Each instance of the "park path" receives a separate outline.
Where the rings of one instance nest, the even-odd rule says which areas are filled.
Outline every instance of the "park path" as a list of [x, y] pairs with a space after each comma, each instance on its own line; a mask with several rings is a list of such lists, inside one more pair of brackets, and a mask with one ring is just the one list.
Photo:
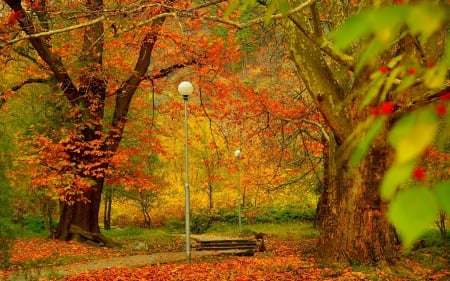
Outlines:
[[[70, 265], [56, 266], [30, 269], [13, 272], [5, 281], [16, 281], [45, 280], [64, 277], [82, 273], [89, 270], [103, 269], [113, 267], [137, 267], [176, 262], [182, 262], [186, 260], [186, 252], [165, 252], [143, 255], [138, 255], [118, 257], [102, 258], [79, 263], [75, 263]], [[191, 251], [191, 259], [193, 260], [208, 256], [228, 254], [232, 254], [236, 251], [230, 250], [232, 251]]]

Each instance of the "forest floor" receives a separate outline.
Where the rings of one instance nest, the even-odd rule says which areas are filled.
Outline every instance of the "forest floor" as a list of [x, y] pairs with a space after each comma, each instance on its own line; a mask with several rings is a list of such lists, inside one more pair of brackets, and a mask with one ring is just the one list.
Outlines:
[[[144, 254], [127, 256], [123, 256], [103, 258], [97, 258], [92, 260], [76, 262], [72, 264], [62, 265], [44, 266], [12, 271], [5, 275], [4, 278], [11, 281], [28, 280], [55, 280], [65, 277], [74, 276], [92, 271], [102, 270], [110, 268], [136, 268], [145, 266], [184, 262], [186, 259], [186, 252], [162, 252], [160, 253]], [[221, 255], [227, 254], [226, 252], [208, 251], [195, 251], [191, 253], [191, 261], [194, 262], [206, 256]]]
[[282, 239], [268, 235], [266, 242], [266, 252], [255, 253], [255, 256], [245, 257], [210, 251], [191, 251], [192, 263], [185, 263], [184, 237], [176, 237], [171, 243], [147, 245], [141, 241], [128, 241], [132, 248], [101, 248], [73, 242], [64, 242], [40, 238], [18, 239], [11, 252], [11, 266], [8, 270], [0, 271], [0, 280], [16, 281], [21, 280], [115, 280], [190, 280], [213, 281], [230, 280], [238, 281], [293, 280], [406, 280], [450, 280], [450, 261], [448, 253], [444, 255], [432, 248], [418, 250], [403, 257], [395, 266], [385, 267], [369, 267], [358, 265], [349, 266], [321, 264], [316, 258], [316, 238], [312, 237], [300, 240]]

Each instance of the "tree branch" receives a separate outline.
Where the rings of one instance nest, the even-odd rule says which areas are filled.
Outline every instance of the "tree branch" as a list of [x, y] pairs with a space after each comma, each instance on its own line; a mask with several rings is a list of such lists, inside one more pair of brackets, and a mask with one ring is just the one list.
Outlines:
[[23, 36], [18, 37], [7, 42], [0, 46], [0, 50], [9, 45], [11, 45], [20, 41], [27, 40], [27, 39], [45, 37], [74, 30], [83, 28], [89, 26], [90, 26], [103, 21], [107, 19], [106, 18], [105, 16], [101, 16], [93, 20], [83, 23], [63, 28], [37, 33], [28, 34]]
[[[266, 17], [262, 17], [247, 21], [248, 22], [242, 23], [237, 22], [230, 20], [214, 16], [203, 16], [204, 19], [207, 19], [225, 24], [236, 27], [236, 28], [241, 29], [252, 26], [253, 25], [263, 23], [267, 21]], [[317, 0], [308, 0], [294, 8], [288, 11], [289, 12], [285, 15], [281, 14], [281, 13], [273, 15], [269, 18], [272, 20], [280, 19], [294, 14], [314, 4], [315, 3], [319, 1]]]
[[51, 78], [44, 79], [42, 78], [30, 78], [12, 87], [8, 90], [2, 93], [0, 93], [0, 109], [6, 103], [8, 94], [13, 91], [16, 91], [20, 89], [25, 85], [33, 83], [46, 83], [51, 81], [53, 79]]
[[147, 75], [144, 76], [140, 79], [143, 80], [153, 80], [165, 77], [169, 75], [169, 74], [177, 69], [180, 69], [185, 67], [189, 65], [192, 65], [196, 63], [196, 60], [192, 60], [185, 63], [181, 63], [175, 64], [169, 67], [162, 69], [161, 68], [157, 74]]
[[[84, 101], [79, 98], [80, 96], [78, 90], [73, 83], [67, 71], [62, 63], [61, 57], [54, 53], [42, 37], [49, 35], [47, 34], [36, 37], [30, 37], [29, 39], [34, 48], [39, 55], [48, 65], [54, 74], [61, 88], [68, 99], [73, 104], [77, 104]], [[28, 36], [33, 36], [36, 34], [36, 29], [31, 18], [23, 8], [21, 5], [21, 1], [17, 0], [5, 0], [5, 1], [15, 13], [19, 13], [20, 15], [18, 21], [21, 28]]]

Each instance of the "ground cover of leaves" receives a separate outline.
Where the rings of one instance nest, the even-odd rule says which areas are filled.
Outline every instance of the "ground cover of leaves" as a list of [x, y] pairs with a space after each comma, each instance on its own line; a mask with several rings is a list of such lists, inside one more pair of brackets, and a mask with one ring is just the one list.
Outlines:
[[[267, 251], [263, 253], [257, 253], [252, 257], [241, 257], [225, 255], [221, 256], [212, 256], [194, 260], [188, 264], [184, 262], [176, 261], [172, 263], [150, 265], [142, 267], [136, 267], [127, 266], [127, 260], [133, 259], [133, 253], [127, 250], [102, 248], [73, 242], [65, 242], [39, 238], [17, 240], [12, 250], [11, 269], [0, 272], [0, 277], [6, 277], [14, 271], [35, 266], [65, 265], [74, 267], [73, 275], [64, 277], [42, 278], [36, 280], [65, 280], [69, 281], [88, 280], [109, 280], [113, 281], [126, 280], [200, 280], [205, 281], [212, 280], [216, 281], [225, 280], [248, 281], [283, 280], [428, 280], [450, 280], [450, 270], [446, 267], [435, 269], [424, 267], [413, 259], [402, 259], [396, 267], [384, 268], [374, 268], [358, 266], [351, 267], [337, 265], [333, 266], [320, 264], [315, 257], [315, 239], [308, 239], [300, 241], [283, 241], [269, 238], [267, 240]], [[77, 265], [107, 257], [120, 257], [120, 263], [116, 266], [81, 272], [76, 271]]]

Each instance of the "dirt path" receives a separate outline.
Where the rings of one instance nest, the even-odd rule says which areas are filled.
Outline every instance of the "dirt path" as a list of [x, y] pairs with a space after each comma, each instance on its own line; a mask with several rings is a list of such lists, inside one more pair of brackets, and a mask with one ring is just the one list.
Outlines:
[[[90, 270], [102, 269], [112, 267], [136, 267], [166, 263], [177, 262], [182, 262], [186, 260], [186, 256], [185, 252], [168, 252], [164, 253], [157, 253], [146, 255], [139, 255], [119, 257], [115, 257], [93, 260], [77, 264], [29, 269], [15, 272], [6, 279], [8, 281], [20, 281], [24, 280], [28, 281], [35, 280], [44, 280], [57, 278], [61, 278], [84, 272]], [[197, 259], [202, 257], [234, 253], [236, 251], [193, 251], [191, 254], [191, 259]]]

